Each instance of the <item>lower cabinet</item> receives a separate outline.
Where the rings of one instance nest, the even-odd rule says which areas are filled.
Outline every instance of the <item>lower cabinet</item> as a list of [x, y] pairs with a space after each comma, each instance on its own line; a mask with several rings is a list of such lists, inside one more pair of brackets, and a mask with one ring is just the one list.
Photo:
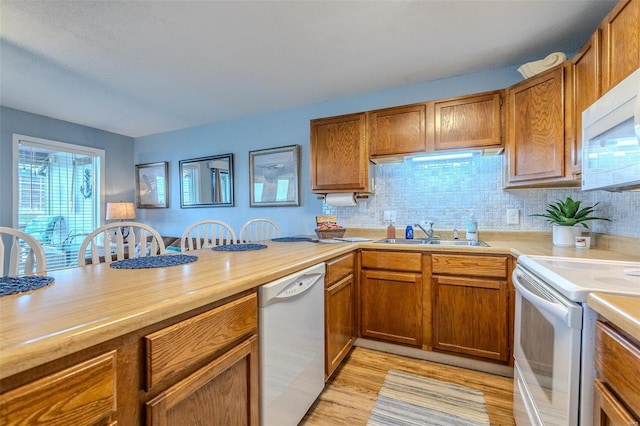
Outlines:
[[146, 404], [147, 425], [162, 426], [193, 424], [224, 425], [259, 425], [259, 387], [257, 319], [257, 295], [253, 293], [172, 325], [145, 336], [147, 389], [154, 393], [156, 389], [165, 389]]
[[422, 313], [422, 294], [423, 290], [422, 269], [422, 254], [418, 252], [406, 253], [402, 252], [362, 251], [361, 256], [362, 269], [360, 276], [360, 336], [418, 347], [422, 345], [423, 328]]
[[147, 403], [147, 425], [156, 426], [194, 424], [223, 425], [259, 425], [259, 411], [253, 402], [258, 401], [258, 336], [253, 336], [195, 372], [183, 380], [172, 386]]
[[353, 271], [355, 257], [353, 253], [348, 254], [331, 260], [326, 263], [327, 269], [325, 279], [325, 374], [328, 379], [347, 355], [352, 347], [355, 339], [354, 310], [355, 283]]
[[640, 342], [627, 337], [606, 323], [599, 321], [596, 324], [595, 354], [594, 358], [597, 376], [594, 385], [594, 418], [593, 424], [602, 425], [635, 425], [640, 424], [640, 390], [638, 386], [638, 377], [640, 377]]
[[88, 426], [139, 425], [185, 425], [190, 424], [223, 425], [259, 425], [259, 378], [257, 292], [249, 291], [127, 334], [52, 362], [4, 379], [0, 382], [0, 425], [33, 424]]
[[472, 356], [489, 360], [509, 362], [509, 285], [507, 279], [508, 262], [507, 257], [432, 254], [432, 293], [433, 327], [432, 336], [434, 349], [447, 352]]
[[65, 426], [70, 425], [115, 425], [116, 403], [116, 350], [104, 354], [22, 386], [0, 395], [0, 423], [8, 425], [31, 425], [40, 424]]

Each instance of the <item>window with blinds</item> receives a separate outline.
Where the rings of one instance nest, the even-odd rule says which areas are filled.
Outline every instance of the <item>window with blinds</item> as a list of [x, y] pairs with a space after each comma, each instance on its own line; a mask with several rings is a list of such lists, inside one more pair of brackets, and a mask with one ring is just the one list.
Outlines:
[[16, 165], [17, 201], [14, 207], [17, 211], [18, 227], [38, 240], [44, 249], [47, 259], [47, 269], [52, 270], [76, 266], [79, 246], [86, 235], [100, 225], [100, 185], [104, 161], [104, 151], [82, 146], [18, 135], [14, 135], [14, 160]]

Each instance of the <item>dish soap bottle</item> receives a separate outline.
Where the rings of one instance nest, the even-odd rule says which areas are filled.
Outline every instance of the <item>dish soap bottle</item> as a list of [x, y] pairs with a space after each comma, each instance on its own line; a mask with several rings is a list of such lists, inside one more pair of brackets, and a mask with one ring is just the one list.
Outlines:
[[475, 241], [479, 240], [478, 239], [478, 226], [477, 221], [473, 212], [472, 211], [469, 220], [466, 224], [466, 240]]
[[395, 239], [396, 237], [396, 231], [393, 222], [389, 222], [389, 224], [387, 228], [387, 238], [390, 239]]
[[411, 225], [407, 225], [405, 231], [405, 239], [410, 240], [414, 238], [414, 233], [413, 228]]

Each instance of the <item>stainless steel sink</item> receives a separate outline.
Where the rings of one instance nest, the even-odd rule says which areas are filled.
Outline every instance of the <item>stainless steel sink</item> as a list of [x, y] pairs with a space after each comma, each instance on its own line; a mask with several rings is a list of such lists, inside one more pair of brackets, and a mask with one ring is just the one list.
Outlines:
[[389, 238], [385, 239], [379, 240], [375, 243], [390, 244], [401, 244], [424, 245], [456, 246], [474, 246], [489, 247], [489, 245], [482, 241], [453, 240], [449, 240], [434, 238], [430, 238], [404, 239], [398, 238], [394, 239]]

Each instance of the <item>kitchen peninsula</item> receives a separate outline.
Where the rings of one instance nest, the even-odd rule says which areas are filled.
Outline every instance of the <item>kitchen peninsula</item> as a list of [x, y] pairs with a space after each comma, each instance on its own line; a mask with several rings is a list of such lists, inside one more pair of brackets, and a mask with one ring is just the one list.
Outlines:
[[[470, 255], [516, 256], [523, 253], [584, 256], [583, 252], [570, 248], [555, 249], [550, 243], [510, 242], [486, 239], [492, 247], [438, 248], [379, 244], [374, 242], [327, 244], [305, 242], [285, 243], [268, 242], [268, 248], [257, 252], [214, 252], [210, 250], [193, 251], [199, 258], [198, 262], [174, 267], [140, 270], [117, 270], [103, 264], [50, 272], [56, 280], [47, 287], [31, 292], [0, 298], [0, 368], [2, 391], [1, 401], [33, 383], [51, 379], [60, 380], [57, 374], [79, 366], [104, 373], [105, 380], [96, 387], [112, 389], [106, 409], [107, 418], [122, 424], [140, 424], [145, 404], [152, 413], [172, 405], [167, 389], [202, 383], [226, 369], [243, 372], [232, 381], [243, 391], [256, 386], [257, 370], [255, 337], [257, 333], [256, 287], [312, 265], [361, 249], [387, 251], [417, 251], [427, 255], [433, 252]], [[592, 248], [587, 254], [592, 257], [640, 260], [638, 255]], [[202, 352], [204, 344], [194, 337], [208, 330], [223, 335], [210, 352]], [[256, 401], [247, 401], [248, 419], [257, 423]], [[183, 359], [163, 361], [161, 356], [169, 352], [172, 356], [189, 352]], [[241, 360], [235, 365], [232, 355]]]

